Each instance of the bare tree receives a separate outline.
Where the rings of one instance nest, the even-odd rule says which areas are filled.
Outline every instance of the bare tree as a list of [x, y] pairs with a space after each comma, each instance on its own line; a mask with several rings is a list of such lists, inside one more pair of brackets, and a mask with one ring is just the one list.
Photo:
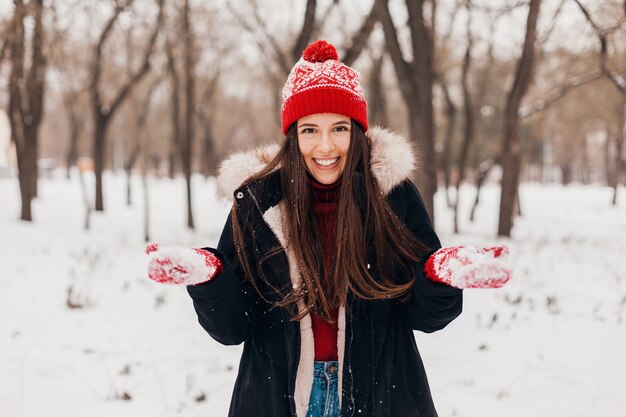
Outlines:
[[128, 0], [121, 4], [116, 4], [113, 14], [109, 19], [99, 37], [91, 67], [91, 82], [90, 89], [94, 122], [93, 155], [95, 166], [96, 189], [95, 194], [95, 211], [104, 211], [102, 179], [102, 174], [104, 167], [104, 153], [108, 127], [115, 113], [134, 87], [140, 82], [150, 69], [150, 60], [163, 18], [163, 8], [164, 0], [156, 0], [158, 4], [158, 15], [152, 32], [143, 55], [143, 61], [140, 67], [136, 70], [119, 90], [117, 94], [109, 105], [103, 103], [100, 83], [104, 62], [103, 51], [104, 45], [109, 37], [116, 22], [122, 12], [132, 5], [134, 0]]
[[382, 73], [385, 57], [384, 51], [383, 50], [378, 57], [373, 57], [373, 62], [369, 72], [368, 80], [367, 84], [369, 89], [370, 95], [368, 102], [368, 111], [371, 124], [375, 125], [388, 126], [387, 103], [383, 82]]
[[491, 170], [499, 161], [492, 159], [488, 159], [482, 162], [481, 162], [475, 172], [476, 195], [470, 214], [470, 221], [474, 222], [475, 218], [476, 209], [480, 201], [480, 192], [483, 185], [488, 175]]
[[[267, 65], [263, 66], [275, 97], [275, 106], [278, 111], [280, 104], [280, 92], [284, 82], [294, 64], [300, 57], [304, 49], [311, 41], [313, 35], [317, 33], [331, 11], [340, 1], [334, 0], [321, 18], [317, 17], [317, 0], [307, 0], [303, 22], [299, 32], [292, 44], [286, 47], [281, 47], [285, 42], [281, 42], [275, 33], [263, 19], [259, 12], [257, 2], [249, 0], [250, 12], [244, 15], [228, 3], [229, 9], [239, 24], [247, 31], [254, 35], [259, 50], [268, 62], [273, 62], [275, 66]], [[388, 0], [375, 0], [369, 12], [365, 17], [361, 26], [350, 36], [341, 59], [346, 65], [352, 65], [361, 54], [378, 19], [380, 5]]]
[[10, 37], [10, 32], [8, 28], [2, 31], [2, 37], [3, 41], [0, 45], [0, 66], [1, 66], [4, 59], [7, 54], [10, 44], [9, 45]]
[[407, 23], [411, 38], [410, 46], [412, 58], [408, 60], [403, 56], [397, 30], [391, 16], [387, 1], [375, 2], [379, 10], [388, 51], [394, 66], [400, 90], [408, 111], [408, 123], [412, 138], [416, 141], [424, 162], [421, 174], [416, 179], [428, 212], [434, 220], [433, 199], [437, 184], [437, 167], [435, 155], [435, 143], [433, 93], [433, 85], [435, 78], [434, 63], [434, 41], [432, 21], [428, 21], [429, 11], [432, 18], [435, 12], [434, 7], [426, 11], [427, 0], [407, 0], [405, 4], [408, 14]]
[[453, 145], [457, 114], [457, 106], [451, 96], [447, 76], [448, 68], [445, 68], [446, 58], [453, 55], [451, 52], [451, 41], [453, 29], [458, 15], [463, 5], [462, 1], [456, 1], [454, 6], [447, 21], [449, 22], [448, 30], [442, 35], [437, 43], [442, 51], [440, 55], [444, 58], [438, 60], [435, 63], [436, 70], [435, 83], [439, 88], [444, 99], [443, 112], [445, 115], [445, 128], [442, 146], [438, 150], [438, 172], [443, 173], [444, 187], [447, 207], [452, 208], [453, 206], [452, 199], [450, 194], [451, 178], [451, 153]]
[[609, 184], [614, 190], [612, 204], [616, 206], [619, 185], [621, 181], [623, 165], [624, 165], [623, 159], [624, 140], [626, 136], [626, 124], [624, 119], [626, 111], [626, 80], [625, 76], [609, 66], [609, 49], [610, 35], [623, 26], [626, 20], [626, 0], [624, 3], [624, 16], [621, 16], [616, 24], [608, 28], [602, 28], [592, 17], [589, 11], [579, 0], [575, 0], [587, 21], [592, 27], [599, 41], [600, 49], [599, 61], [601, 70], [604, 75], [611, 83], [622, 98], [618, 112], [620, 116], [618, 119], [618, 129], [614, 138], [615, 148], [615, 156], [614, 171]]
[[[173, 26], [175, 31], [181, 30], [181, 44], [175, 44], [172, 38], [168, 37], [166, 42], [167, 70], [170, 81], [171, 94], [170, 98], [171, 104], [171, 110], [172, 132], [170, 150], [170, 161], [174, 160], [176, 155], [180, 157], [179, 161], [186, 181], [187, 217], [187, 226], [192, 229], [194, 228], [191, 181], [194, 137], [194, 128], [196, 111], [195, 88], [196, 81], [195, 68], [196, 62], [195, 37], [191, 24], [191, 13], [189, 0], [185, 0], [180, 11], [180, 19]], [[177, 56], [175, 46], [181, 46], [182, 56]], [[173, 167], [170, 165], [170, 175], [173, 175]]]
[[80, 92], [75, 90], [70, 90], [65, 95], [63, 101], [66, 112], [68, 116], [69, 134], [69, 145], [66, 157], [66, 177], [70, 179], [70, 168], [76, 164], [78, 157], [78, 145], [80, 134], [86, 118], [83, 109], [81, 105]]
[[191, 175], [192, 173], [192, 150], [194, 134], [195, 94], [195, 75], [194, 38], [191, 25], [189, 0], [184, 1], [182, 20], [182, 29], [184, 44], [183, 57], [183, 73], [185, 105], [185, 115], [184, 132], [181, 151], [182, 156], [181, 161], [186, 181], [187, 199], [187, 226], [192, 229], [194, 228], [192, 205]]
[[456, 196], [454, 206], [454, 229], [455, 233], [459, 233], [459, 216], [460, 188], [465, 177], [465, 171], [470, 148], [475, 136], [475, 130], [474, 109], [468, 80], [472, 59], [472, 49], [474, 41], [471, 29], [472, 17], [471, 4], [471, 0], [466, 0], [465, 5], [468, 17], [466, 33], [467, 45], [462, 67], [461, 83], [464, 103], [464, 125], [463, 138], [459, 160], [459, 171], [456, 183]]
[[532, 80], [535, 57], [535, 42], [537, 38], [537, 22], [540, 8], [541, 0], [530, 0], [529, 9], [526, 24], [526, 32], [522, 54], [517, 64], [515, 79], [507, 97], [505, 112], [503, 145], [501, 157], [502, 174], [502, 184], [498, 228], [498, 236], [510, 237], [513, 225], [514, 209], [518, 192], [519, 180], [522, 162], [520, 120], [519, 110], [522, 100], [525, 95]]
[[[479, 72], [476, 91], [475, 101], [475, 109], [481, 109], [486, 103], [486, 98], [488, 87], [493, 81], [493, 75], [495, 64], [494, 48], [495, 30], [499, 16], [497, 15], [490, 20], [490, 25], [488, 39], [488, 44], [485, 62]], [[496, 155], [490, 155], [486, 157], [479, 156], [475, 153], [479, 162], [474, 164], [474, 179], [476, 187], [476, 196], [470, 214], [470, 221], [474, 221], [476, 209], [480, 201], [480, 193], [483, 185], [489, 173], [497, 161]], [[482, 118], [480, 124], [484, 124]]]
[[[9, 116], [12, 139], [15, 143], [16, 147], [21, 198], [21, 220], [32, 221], [31, 202], [37, 195], [37, 176], [38, 132], [44, 109], [45, 76], [46, 60], [43, 49], [44, 33], [42, 18], [44, 11], [43, 0], [32, 0], [27, 7], [22, 0], [14, 0], [14, 11], [11, 34], [7, 39], [10, 55], [11, 69], [9, 79]], [[25, 20], [30, 13], [34, 23], [30, 51], [30, 57], [26, 57], [26, 47]], [[30, 67], [26, 68], [29, 61]]]
[[180, 126], [180, 83], [173, 46], [171, 41], [168, 36], [166, 43], [167, 67], [167, 71], [170, 82], [171, 122], [171, 133], [168, 152], [168, 163], [169, 177], [173, 180], [175, 173], [178, 160], [179, 162], [181, 129]]
[[453, 145], [455, 127], [458, 109], [450, 94], [447, 81], [442, 76], [438, 76], [437, 83], [441, 89], [445, 102], [446, 125], [442, 151], [441, 150], [440, 164], [444, 177], [444, 184], [447, 207], [453, 207], [452, 199], [450, 195], [451, 177], [451, 152]]
[[132, 201], [132, 195], [131, 178], [133, 169], [142, 152], [147, 152], [144, 148], [144, 138], [146, 125], [150, 111], [153, 94], [156, 88], [161, 82], [161, 78], [154, 78], [150, 84], [141, 100], [136, 102], [135, 108], [138, 110], [135, 114], [134, 127], [132, 130], [134, 138], [132, 139], [133, 143], [132, 149], [128, 157], [124, 162], [124, 168], [127, 177], [126, 198], [127, 205], [131, 207]]
[[574, 77], [569, 80], [557, 90], [551, 93], [545, 98], [521, 107], [519, 108], [520, 119], [526, 119], [536, 114], [545, 110], [550, 106], [565, 97], [570, 93], [581, 87], [586, 85], [603, 77], [603, 73], [599, 70], [589, 73]]
[[200, 169], [203, 175], [206, 177], [215, 175], [216, 167], [218, 161], [215, 152], [215, 140], [213, 130], [213, 125], [215, 117], [215, 107], [212, 103], [216, 95], [218, 83], [220, 78], [221, 71], [218, 69], [207, 82], [197, 106], [197, 114], [199, 123], [202, 130], [200, 157]]

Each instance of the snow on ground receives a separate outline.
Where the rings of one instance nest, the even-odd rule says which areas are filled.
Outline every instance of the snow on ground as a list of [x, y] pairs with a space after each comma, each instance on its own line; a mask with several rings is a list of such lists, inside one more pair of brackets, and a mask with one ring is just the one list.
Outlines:
[[[19, 189], [15, 178], [0, 178], [0, 250], [3, 268], [0, 274], [0, 415], [15, 417], [151, 416], [226, 417], [242, 347], [224, 347], [214, 341], [198, 326], [191, 302], [184, 288], [162, 286], [146, 279], [143, 234], [142, 195], [140, 178], [133, 178], [134, 206], [125, 206], [125, 177], [105, 175], [105, 212], [93, 214], [91, 230], [83, 231], [84, 216], [78, 178], [67, 181], [59, 172], [54, 178], [40, 180], [40, 196], [33, 204], [35, 223], [19, 222]], [[523, 216], [517, 220], [512, 239], [496, 240], [498, 188], [486, 187], [474, 224], [461, 220], [462, 235], [451, 234], [451, 212], [446, 208], [443, 193], [436, 194], [437, 230], [444, 245], [504, 243], [510, 245], [515, 274], [511, 282], [499, 290], [465, 290], [464, 313], [444, 330], [431, 334], [415, 333], [431, 383], [432, 393], [441, 417], [622, 417], [626, 415], [626, 322], [626, 189], [622, 188], [618, 207], [610, 207], [611, 189], [599, 186], [568, 186], [525, 184], [521, 190]], [[151, 242], [194, 246], [215, 245], [229, 209], [227, 202], [216, 198], [214, 180], [194, 177], [196, 233], [186, 230], [183, 180], [150, 179]], [[461, 189], [462, 203], [466, 208], [473, 199], [473, 188]], [[68, 290], [72, 288], [72, 303], [84, 304], [83, 308], [68, 308]]]

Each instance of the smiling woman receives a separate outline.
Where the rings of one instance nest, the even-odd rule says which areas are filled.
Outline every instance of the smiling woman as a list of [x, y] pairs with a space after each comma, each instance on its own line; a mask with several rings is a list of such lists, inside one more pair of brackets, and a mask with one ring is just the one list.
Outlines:
[[[217, 185], [225, 196], [233, 196], [233, 207], [217, 248], [171, 250], [149, 247], [152, 258], [149, 275], [158, 282], [187, 283], [200, 324], [215, 339], [224, 344], [245, 344], [229, 413], [230, 417], [335, 417], [353, 415], [365, 417], [437, 416], [412, 330], [439, 331], [458, 316], [462, 309], [462, 289], [466, 286], [500, 286], [508, 279], [508, 270], [498, 263], [507, 251], [490, 248], [475, 250], [442, 249], [415, 185], [409, 180], [416, 160], [410, 141], [383, 128], [368, 128], [367, 105], [361, 89], [359, 74], [339, 60], [335, 48], [323, 40], [310, 45], [291, 71], [283, 89], [281, 115], [284, 138], [281, 145], [232, 156], [222, 163]], [[455, 265], [463, 266], [460, 276]]]
[[331, 184], [336, 182], [342, 174], [350, 145], [351, 119], [342, 115], [330, 113], [321, 113], [306, 116], [298, 120], [297, 124], [298, 136], [298, 146], [307, 168], [308, 173], [322, 184]]

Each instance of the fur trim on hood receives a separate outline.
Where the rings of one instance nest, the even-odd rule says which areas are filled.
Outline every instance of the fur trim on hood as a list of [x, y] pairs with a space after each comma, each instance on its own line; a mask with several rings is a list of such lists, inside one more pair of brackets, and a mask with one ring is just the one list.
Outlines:
[[[389, 130], [379, 127], [371, 127], [366, 134], [372, 140], [372, 148], [370, 166], [379, 186], [385, 195], [410, 176], [413, 170], [417, 168], [418, 160], [416, 151], [408, 139]], [[270, 144], [246, 151], [233, 154], [221, 163], [217, 180], [218, 195], [225, 198], [232, 198], [233, 193], [248, 178], [263, 169], [277, 154], [280, 148], [279, 144]]]

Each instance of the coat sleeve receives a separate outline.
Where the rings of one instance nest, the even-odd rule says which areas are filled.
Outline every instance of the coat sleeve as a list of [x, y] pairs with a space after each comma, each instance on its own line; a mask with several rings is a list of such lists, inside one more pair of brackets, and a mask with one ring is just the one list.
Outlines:
[[[217, 341], [225, 345], [236, 345], [242, 343], [251, 336], [258, 314], [257, 308], [258, 300], [256, 292], [246, 278], [242, 267], [238, 259], [234, 245], [231, 225], [232, 213], [230, 213], [223, 230], [217, 248], [203, 248], [214, 253], [224, 264], [223, 272], [205, 283], [186, 287], [193, 301], [194, 308], [197, 314], [200, 325]], [[253, 257], [247, 256], [254, 271]]]
[[462, 290], [442, 283], [432, 281], [426, 278], [424, 271], [424, 265], [429, 256], [442, 246], [435, 232], [418, 190], [411, 181], [407, 180], [396, 189], [400, 199], [399, 205], [403, 207], [402, 218], [409, 230], [423, 243], [430, 248], [415, 268], [415, 283], [408, 298], [401, 302], [401, 315], [406, 318], [412, 329], [430, 333], [442, 329], [459, 315], [462, 310]]

